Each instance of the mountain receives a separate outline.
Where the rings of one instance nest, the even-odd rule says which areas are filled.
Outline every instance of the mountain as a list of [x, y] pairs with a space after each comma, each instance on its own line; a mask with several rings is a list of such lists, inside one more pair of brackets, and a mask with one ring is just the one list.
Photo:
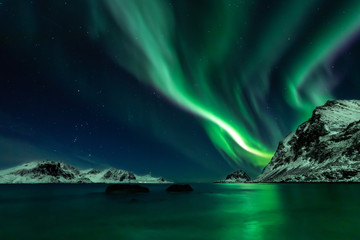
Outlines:
[[128, 171], [112, 168], [101, 170], [94, 169], [80, 170], [72, 166], [62, 162], [46, 161], [36, 161], [27, 163], [8, 169], [0, 170], [0, 183], [130, 183], [170, 183], [170, 182], [160, 177], [153, 177], [149, 174], [144, 176], [140, 176]]
[[216, 183], [240, 183], [247, 182], [251, 180], [249, 176], [243, 171], [242, 170], [238, 170], [226, 176], [227, 177], [223, 180], [220, 180], [214, 182]]
[[310, 119], [299, 126], [296, 131], [291, 133], [280, 143], [274, 155], [269, 164], [265, 167], [263, 173], [254, 182], [360, 182], [360, 176], [360, 101], [356, 100], [335, 100], [329, 101], [324, 105], [315, 109]]

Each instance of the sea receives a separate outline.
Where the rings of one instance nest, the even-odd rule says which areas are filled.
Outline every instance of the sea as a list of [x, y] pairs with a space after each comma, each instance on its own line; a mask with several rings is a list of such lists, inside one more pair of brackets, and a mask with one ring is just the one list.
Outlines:
[[175, 239], [210, 239], [279, 240], [334, 239], [338, 240], [349, 239], [360, 240], [360, 184], [308, 184], [304, 183], [288, 184], [257, 184], [253, 183], [225, 184], [194, 184], [194, 191], [186, 193], [169, 193], [165, 191], [169, 184], [143, 184], [150, 189], [149, 193], [109, 195], [105, 194], [106, 184], [38, 184], [30, 185], [24, 184], [0, 185], [0, 240], [24, 239], [29, 240], [97, 239], [101, 240], [114, 239], [144, 239], [148, 240]]

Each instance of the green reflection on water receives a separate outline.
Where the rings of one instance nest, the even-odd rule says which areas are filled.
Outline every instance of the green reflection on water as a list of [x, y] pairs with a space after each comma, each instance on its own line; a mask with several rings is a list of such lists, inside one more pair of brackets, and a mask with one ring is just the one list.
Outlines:
[[246, 236], [246, 239], [251, 239], [258, 240], [269, 239], [269, 236], [279, 236], [281, 230], [286, 218], [283, 212], [282, 203], [279, 193], [279, 189], [277, 185], [261, 184], [222, 184], [218, 186], [225, 192], [231, 191], [233, 194], [217, 194], [217, 198], [221, 203], [217, 205], [217, 214], [221, 219], [221, 216], [226, 217], [224, 220], [227, 224], [225, 228], [223, 228], [220, 235], [229, 239], [233, 239], [240, 236]]

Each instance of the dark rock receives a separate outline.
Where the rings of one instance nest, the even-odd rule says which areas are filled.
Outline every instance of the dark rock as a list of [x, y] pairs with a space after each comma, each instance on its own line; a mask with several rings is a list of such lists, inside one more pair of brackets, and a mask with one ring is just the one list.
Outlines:
[[214, 183], [238, 183], [247, 182], [251, 180], [249, 176], [243, 171], [242, 170], [238, 170], [226, 176], [225, 180], [214, 181], [216, 182]]
[[126, 172], [128, 173], [124, 173], [120, 178], [120, 181], [129, 180], [136, 180], [136, 178], [134, 174], [130, 172]]
[[236, 171], [228, 175], [227, 174], [226, 180], [235, 179], [243, 179], [247, 181], [250, 181], [251, 180], [249, 176], [243, 171], [241, 170], [237, 170], [239, 171]]
[[113, 176], [113, 173], [110, 171], [108, 171], [104, 174], [104, 178], [107, 179]]
[[107, 187], [105, 192], [109, 194], [129, 193], [139, 193], [143, 192], [144, 193], [149, 192], [149, 189], [145, 187], [135, 184], [112, 184], [114, 185], [110, 185]]
[[131, 172], [123, 171], [118, 169], [110, 168], [104, 175], [104, 179], [110, 179], [122, 182], [125, 181], [136, 180], [136, 179], [135, 175]]
[[44, 176], [52, 176], [58, 178], [62, 177], [66, 179], [74, 179], [75, 177], [73, 173], [65, 171], [64, 170], [59, 163], [49, 161], [47, 162], [41, 163], [36, 167], [32, 169], [23, 169], [15, 172], [21, 176], [23, 176], [29, 174], [33, 174], [37, 176], [43, 175]]
[[193, 188], [188, 184], [180, 185], [182, 184], [174, 184], [170, 186], [165, 190], [168, 192], [189, 192], [193, 191]]

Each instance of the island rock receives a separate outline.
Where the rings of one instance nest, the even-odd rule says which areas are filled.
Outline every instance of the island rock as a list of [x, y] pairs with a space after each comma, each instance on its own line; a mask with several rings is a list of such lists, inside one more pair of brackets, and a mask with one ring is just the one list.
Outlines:
[[227, 177], [223, 180], [220, 180], [214, 182], [216, 183], [238, 183], [249, 182], [251, 180], [249, 176], [243, 171], [242, 170], [238, 170], [226, 176]]
[[108, 194], [112, 194], [127, 193], [145, 193], [149, 192], [149, 189], [145, 187], [135, 184], [112, 184], [114, 185], [110, 185], [107, 187], [105, 192]]
[[168, 192], [189, 192], [193, 191], [193, 188], [188, 184], [180, 185], [182, 184], [174, 184], [170, 186], [165, 190]]

